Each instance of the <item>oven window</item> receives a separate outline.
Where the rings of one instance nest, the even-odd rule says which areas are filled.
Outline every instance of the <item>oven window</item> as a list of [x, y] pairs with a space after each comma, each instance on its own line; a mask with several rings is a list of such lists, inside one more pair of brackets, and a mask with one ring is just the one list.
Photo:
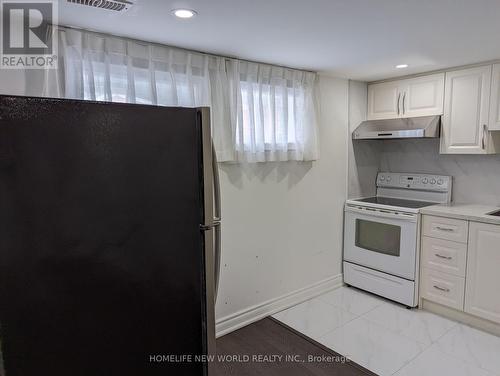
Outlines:
[[383, 223], [364, 220], [360, 219], [356, 219], [356, 246], [379, 253], [399, 257], [400, 252], [401, 227]]

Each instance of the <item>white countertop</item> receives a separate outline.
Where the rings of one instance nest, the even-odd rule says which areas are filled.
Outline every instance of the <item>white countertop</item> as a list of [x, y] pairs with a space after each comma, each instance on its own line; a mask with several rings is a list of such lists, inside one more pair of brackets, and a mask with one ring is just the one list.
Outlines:
[[430, 215], [474, 221], [500, 225], [500, 216], [492, 216], [487, 214], [495, 211], [500, 210], [500, 207], [472, 204], [449, 204], [436, 205], [427, 207], [420, 209], [420, 212], [425, 215]]

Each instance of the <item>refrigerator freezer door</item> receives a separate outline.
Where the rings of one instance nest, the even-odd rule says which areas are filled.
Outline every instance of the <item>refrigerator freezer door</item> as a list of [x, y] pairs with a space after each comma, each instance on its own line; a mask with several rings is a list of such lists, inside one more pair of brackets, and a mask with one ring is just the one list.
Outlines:
[[[203, 178], [203, 223], [200, 223], [200, 230], [203, 235], [204, 243], [206, 294], [206, 299], [205, 303], [206, 311], [206, 330], [207, 334], [206, 341], [206, 350], [209, 355], [215, 355], [216, 346], [215, 339], [215, 317], [216, 281], [215, 252], [216, 252], [215, 243], [216, 229], [220, 227], [220, 222], [214, 219], [217, 213], [216, 204], [220, 200], [213, 195], [218, 191], [218, 186], [214, 186], [218, 181], [218, 177], [213, 170], [218, 167], [214, 163], [215, 154], [213, 148], [210, 124], [210, 113], [208, 108], [200, 108], [198, 111], [198, 120], [201, 130]], [[208, 372], [210, 376], [215, 376], [214, 363], [208, 363]]]
[[[70, 376], [176, 375], [199, 376], [208, 374], [208, 364], [184, 361], [180, 356], [213, 353], [215, 344], [213, 304], [213, 284], [206, 270], [212, 260], [211, 231], [201, 232], [199, 225], [205, 221], [204, 198], [204, 156], [203, 142], [209, 123], [200, 122], [197, 109], [177, 108], [14, 97], [0, 97], [0, 287], [0, 318], [5, 366], [7, 376]], [[165, 360], [164, 355], [174, 356], [173, 361]]]

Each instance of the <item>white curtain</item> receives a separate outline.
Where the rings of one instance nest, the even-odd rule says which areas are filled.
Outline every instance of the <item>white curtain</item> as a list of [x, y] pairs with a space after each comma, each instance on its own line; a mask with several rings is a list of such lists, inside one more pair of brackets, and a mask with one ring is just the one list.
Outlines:
[[192, 107], [209, 106], [211, 110], [213, 138], [219, 161], [243, 161], [254, 162], [296, 160], [301, 161], [318, 159], [319, 155], [317, 136], [316, 111], [313, 98], [316, 75], [312, 73], [231, 59], [108, 35], [62, 27], [58, 27], [53, 30], [59, 34], [59, 71], [45, 71], [43, 95], [89, 100]]
[[315, 94], [316, 74], [308, 72], [237, 60], [227, 61], [227, 68], [231, 85], [231, 91], [235, 97], [232, 104], [233, 111], [236, 115], [235, 151], [237, 159], [250, 162], [279, 161], [295, 160], [299, 161], [308, 160], [314, 160], [319, 158], [318, 136], [315, 102]]

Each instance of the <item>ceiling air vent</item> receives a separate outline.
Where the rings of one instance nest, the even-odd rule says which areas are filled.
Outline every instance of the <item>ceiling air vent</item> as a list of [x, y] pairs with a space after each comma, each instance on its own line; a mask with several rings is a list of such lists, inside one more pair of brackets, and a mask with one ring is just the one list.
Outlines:
[[67, 0], [68, 3], [83, 5], [92, 7], [97, 8], [115, 11], [125, 11], [131, 8], [133, 4], [132, 2], [124, 0]]

